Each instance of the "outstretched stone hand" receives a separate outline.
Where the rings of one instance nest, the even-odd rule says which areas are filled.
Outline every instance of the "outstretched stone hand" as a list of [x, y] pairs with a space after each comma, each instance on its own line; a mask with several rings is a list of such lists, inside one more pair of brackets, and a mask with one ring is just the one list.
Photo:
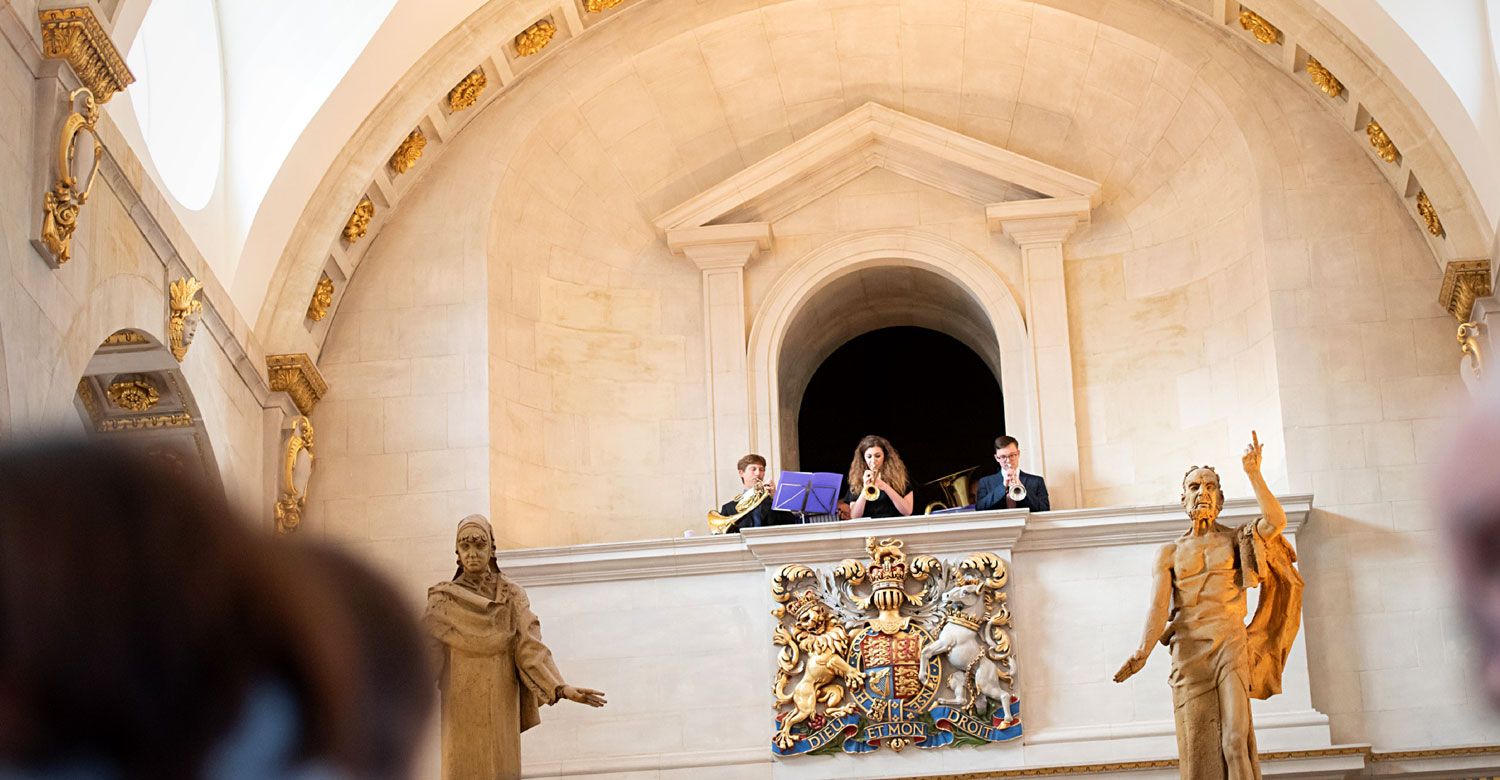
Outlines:
[[1144, 651], [1138, 651], [1129, 658], [1116, 673], [1113, 678], [1116, 683], [1120, 683], [1131, 677], [1142, 669], [1146, 663], [1150, 650], [1148, 649]]
[[605, 695], [602, 691], [586, 688], [580, 688], [569, 685], [563, 685], [560, 697], [579, 703], [597, 708], [606, 705]]
[[1252, 443], [1246, 448], [1242, 458], [1242, 464], [1244, 469], [1247, 474], [1254, 474], [1259, 472], [1261, 468], [1262, 458], [1262, 451], [1263, 445], [1259, 442], [1255, 431], [1252, 429]]

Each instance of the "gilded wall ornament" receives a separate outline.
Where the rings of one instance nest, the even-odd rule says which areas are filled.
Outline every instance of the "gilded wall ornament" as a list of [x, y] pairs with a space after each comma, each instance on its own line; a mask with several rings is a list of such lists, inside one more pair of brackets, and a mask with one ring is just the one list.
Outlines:
[[447, 99], [451, 110], [457, 112], [473, 106], [486, 88], [488, 79], [482, 69], [475, 69], [449, 91]]
[[134, 80], [123, 58], [88, 6], [39, 10], [39, 16], [42, 30], [42, 49], [44, 57], [65, 60], [84, 86], [102, 103], [108, 102], [114, 94], [128, 87]]
[[1478, 337], [1478, 325], [1473, 322], [1463, 322], [1458, 326], [1457, 339], [1463, 355], [1467, 357], [1469, 368], [1475, 378], [1480, 378], [1482, 374], [1482, 361], [1480, 353], [1480, 343]]
[[309, 415], [327, 390], [327, 385], [310, 357], [305, 353], [267, 355], [266, 360], [271, 391], [286, 392], [303, 415]]
[[1313, 84], [1330, 97], [1338, 97], [1343, 91], [1343, 86], [1331, 72], [1314, 58], [1309, 57], [1306, 68]]
[[349, 218], [343, 230], [342, 234], [346, 241], [353, 243], [367, 234], [368, 226], [375, 213], [374, 203], [368, 198], [364, 198], [356, 207]]
[[1239, 22], [1242, 28], [1251, 31], [1256, 40], [1264, 44], [1273, 44], [1277, 42], [1279, 37], [1279, 30], [1262, 17], [1247, 9], [1242, 9], [1239, 16]]
[[174, 280], [170, 286], [169, 307], [170, 305], [168, 334], [170, 351], [179, 363], [183, 360], [191, 343], [204, 307], [198, 297], [203, 288], [202, 284], [192, 277]]
[[412, 168], [421, 157], [427, 141], [420, 128], [416, 128], [404, 140], [390, 159], [389, 164], [393, 171], [399, 175]]
[[515, 44], [518, 56], [525, 57], [538, 53], [548, 45], [556, 33], [556, 27], [550, 21], [540, 20], [515, 37]]
[[949, 566], [927, 554], [908, 559], [900, 539], [866, 539], [869, 564], [850, 558], [825, 575], [799, 564], [784, 565], [772, 580], [771, 595], [776, 604], [773, 644], [780, 648], [772, 687], [777, 714], [772, 753], [784, 757], [807, 754], [867, 754], [886, 746], [897, 752], [912, 745], [924, 748], [986, 744], [1020, 738], [1022, 730], [1015, 688], [1006, 587], [1008, 577], [1006, 560], [993, 553], [977, 553]]
[[[56, 164], [56, 182], [51, 190], [44, 193], [41, 240], [51, 254], [54, 265], [59, 266], [71, 259], [71, 241], [82, 206], [86, 203], [97, 175], [102, 155], [102, 146], [97, 137], [95, 127], [100, 113], [92, 92], [85, 86], [70, 93], [68, 101], [71, 112], [64, 122], [60, 136]], [[81, 97], [82, 110], [77, 106]]]
[[1371, 144], [1383, 160], [1389, 163], [1396, 162], [1397, 150], [1394, 144], [1379, 124], [1373, 118], [1367, 123], [1366, 132]]
[[115, 379], [106, 389], [106, 397], [117, 407], [133, 412], [144, 412], [156, 406], [160, 400], [159, 390], [145, 377], [140, 375], [127, 375]]
[[307, 416], [299, 416], [294, 422], [284, 448], [282, 468], [282, 488], [280, 496], [274, 507], [275, 530], [283, 534], [293, 532], [299, 527], [302, 512], [306, 502], [308, 485], [313, 467], [314, 430]]
[[335, 290], [334, 282], [325, 275], [320, 278], [306, 313], [306, 316], [314, 321], [321, 321], [327, 314], [331, 306]]
[[624, 0], [586, 0], [586, 11], [590, 13], [599, 13], [617, 6]]
[[1491, 282], [1489, 260], [1450, 261], [1445, 267], [1445, 271], [1440, 290], [1439, 304], [1459, 322], [1465, 322], [1471, 319], [1475, 300], [1493, 294]]
[[1440, 238], [1445, 237], [1445, 231], [1434, 207], [1424, 190], [1418, 192], [1416, 203], [1418, 212], [1426, 226], [1428, 232], [1432, 235]]
[[145, 336], [136, 331], [126, 329], [118, 331], [107, 337], [101, 344], [101, 346], [133, 345], [138, 344], [149, 344], [150, 342]]

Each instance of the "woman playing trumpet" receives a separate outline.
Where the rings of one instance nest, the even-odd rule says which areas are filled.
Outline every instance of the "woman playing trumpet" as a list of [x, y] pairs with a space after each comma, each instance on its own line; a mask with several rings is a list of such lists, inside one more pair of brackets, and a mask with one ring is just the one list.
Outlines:
[[848, 476], [851, 493], [849, 501], [851, 518], [879, 518], [911, 515], [914, 497], [905, 465], [892, 445], [883, 437], [871, 435], [861, 439], [855, 451]]

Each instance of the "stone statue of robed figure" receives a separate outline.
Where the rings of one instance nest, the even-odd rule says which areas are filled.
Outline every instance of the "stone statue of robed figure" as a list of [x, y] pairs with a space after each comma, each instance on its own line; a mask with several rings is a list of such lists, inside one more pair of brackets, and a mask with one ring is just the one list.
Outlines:
[[523, 588], [502, 575], [496, 562], [492, 528], [484, 517], [473, 514], [460, 522], [457, 533], [458, 569], [453, 579], [430, 587], [423, 621], [442, 664], [438, 683], [441, 689], [442, 780], [512, 780], [521, 776], [520, 733], [540, 723], [539, 702], [550, 705], [563, 698], [597, 707], [606, 704], [600, 691], [566, 685], [547, 648], [541, 641], [540, 625]]
[[[1283, 536], [1288, 519], [1260, 474], [1262, 446], [1252, 430], [1252, 442], [1243, 455], [1243, 467], [1254, 490], [1262, 516], [1235, 529], [1215, 522], [1224, 504], [1219, 477], [1211, 467], [1192, 467], [1183, 477], [1182, 504], [1192, 521], [1191, 531], [1160, 548], [1154, 560], [1152, 602], [1140, 646], [1113, 678], [1121, 683], [1141, 669], [1157, 641], [1171, 647], [1172, 668], [1169, 680], [1172, 689], [1180, 771], [1183, 780], [1259, 780], [1260, 776], [1249, 699], [1264, 699], [1280, 692], [1281, 674], [1300, 622], [1302, 579], [1294, 567], [1295, 553]], [[1261, 587], [1257, 610], [1247, 629], [1247, 588]]]

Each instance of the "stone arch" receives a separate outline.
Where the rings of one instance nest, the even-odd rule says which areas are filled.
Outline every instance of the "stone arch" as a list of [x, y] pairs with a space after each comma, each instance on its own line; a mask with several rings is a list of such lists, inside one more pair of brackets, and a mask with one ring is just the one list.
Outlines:
[[904, 267], [939, 276], [969, 296], [987, 318], [998, 359], [1000, 385], [1007, 399], [1006, 428], [1027, 440], [1040, 444], [1034, 364], [1030, 351], [1025, 321], [1016, 299], [999, 275], [978, 255], [951, 240], [911, 230], [882, 230], [861, 233], [834, 240], [810, 252], [775, 283], [757, 314], [750, 335], [747, 367], [750, 387], [752, 449], [785, 457], [789, 453], [784, 413], [781, 361], [787, 338], [798, 316], [823, 289], [852, 273], [874, 268]]

